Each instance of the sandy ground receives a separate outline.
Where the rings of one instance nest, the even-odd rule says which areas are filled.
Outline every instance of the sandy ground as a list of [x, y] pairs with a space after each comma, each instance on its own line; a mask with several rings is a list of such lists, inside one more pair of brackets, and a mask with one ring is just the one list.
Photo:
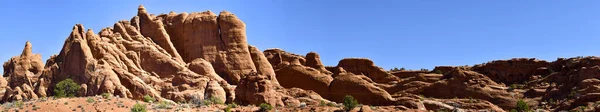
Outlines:
[[[96, 96], [92, 97], [62, 98], [51, 98], [20, 102], [14, 102], [4, 103], [0, 108], [4, 112], [129, 112], [133, 106], [137, 103], [145, 105], [148, 112], [223, 112], [227, 105], [220, 105], [198, 106], [191, 104], [174, 104], [148, 103], [140, 101], [123, 98], [103, 98], [100, 96]], [[276, 107], [270, 112], [342, 112], [342, 107], [328, 106], [306, 106], [302, 107]], [[362, 106], [351, 111], [358, 111], [365, 107], [364, 111], [383, 112], [401, 111], [393, 106], [374, 107], [372, 106]], [[231, 108], [231, 112], [252, 112], [257, 111], [261, 108], [254, 106], [238, 106], [235, 108]]]

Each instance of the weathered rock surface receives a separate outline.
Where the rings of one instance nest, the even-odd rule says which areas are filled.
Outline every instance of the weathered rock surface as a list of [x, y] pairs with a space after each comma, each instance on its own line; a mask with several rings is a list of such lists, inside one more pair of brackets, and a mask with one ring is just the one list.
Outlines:
[[360, 75], [364, 75], [370, 78], [374, 81], [378, 83], [388, 83], [393, 81], [397, 81], [400, 79], [393, 75], [392, 75], [381, 68], [376, 66], [375, 65], [371, 60], [363, 58], [345, 58], [347, 59], [343, 59], [338, 63], [338, 67], [342, 67], [345, 70], [354, 74]]
[[286, 66], [276, 70], [277, 78], [277, 80], [281, 81], [280, 85], [286, 88], [294, 88], [292, 87], [300, 88], [306, 90], [310, 90], [314, 91], [322, 96], [327, 98], [329, 93], [329, 86], [333, 78], [329, 75], [320, 72], [320, 71], [313, 68], [300, 65], [288, 65]]
[[275, 90], [275, 89], [272, 84], [271, 81], [268, 80], [267, 76], [255, 73], [251, 73], [247, 75], [246, 76], [246, 77], [241, 80], [239, 84], [236, 88], [235, 90], [236, 98], [239, 103], [244, 105], [247, 104], [256, 104], [267, 103], [274, 106], [284, 106], [282, 99], [281, 101], [281, 97]]
[[224, 11], [217, 15], [210, 11], [189, 13], [149, 14], [144, 7], [139, 6], [137, 15], [128, 21], [122, 20], [115, 23], [112, 28], [103, 28], [97, 33], [78, 24], [74, 26], [71, 33], [67, 38], [59, 54], [51, 56], [44, 64], [41, 59], [41, 55], [32, 53], [32, 44], [27, 42], [22, 53], [5, 62], [3, 76], [0, 80], [0, 93], [2, 102], [35, 99], [54, 95], [53, 91], [57, 83], [66, 79], [72, 79], [83, 88], [77, 91], [77, 96], [92, 96], [104, 93], [117, 95], [123, 98], [141, 99], [145, 94], [166, 102], [185, 102], [202, 100], [209, 98], [245, 105], [257, 105], [265, 103], [280, 107], [296, 107], [306, 109], [306, 105], [340, 105], [346, 95], [354, 96], [363, 105], [374, 105], [384, 109], [379, 110], [365, 106], [350, 111], [374, 111], [397, 110], [413, 111], [440, 110], [475, 111], [503, 111], [514, 109], [518, 101], [522, 100], [532, 108], [552, 111], [569, 110], [599, 111], [598, 101], [600, 96], [600, 57], [560, 58], [553, 62], [524, 58], [517, 58], [509, 60], [500, 60], [473, 66], [438, 66], [432, 71], [399, 71], [389, 72], [375, 65], [373, 61], [365, 58], [348, 58], [340, 60], [337, 66], [325, 66], [316, 52], [309, 52], [305, 56], [287, 52], [281, 49], [268, 49], [262, 52], [256, 47], [248, 44], [246, 34], [246, 25], [234, 14]]
[[499, 60], [480, 65], [477, 65], [472, 68], [473, 70], [486, 75], [491, 78], [497, 82], [506, 83], [504, 84], [522, 83], [528, 80], [531, 76], [536, 75], [547, 75], [545, 74], [534, 74], [536, 70], [541, 67], [545, 67], [549, 65], [549, 63], [545, 61], [540, 60], [523, 58], [517, 58], [509, 60]]
[[502, 87], [503, 85], [498, 84], [489, 78], [482, 74], [476, 72], [470, 71], [465, 71], [457, 69], [445, 74], [442, 80], [436, 82], [428, 86], [423, 88], [422, 94], [428, 97], [441, 98], [452, 98], [456, 97], [461, 98], [467, 98], [482, 99], [493, 103], [503, 108], [512, 108], [516, 105], [517, 99], [522, 97], [522, 95], [518, 95], [512, 94], [504, 89], [500, 89], [497, 87]]

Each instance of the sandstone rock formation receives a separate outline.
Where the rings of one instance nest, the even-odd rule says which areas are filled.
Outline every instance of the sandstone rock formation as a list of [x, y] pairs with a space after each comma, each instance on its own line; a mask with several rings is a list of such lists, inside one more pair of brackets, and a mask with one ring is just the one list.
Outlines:
[[238, 100], [240, 105], [241, 104], [256, 104], [267, 103], [274, 106], [284, 106], [283, 102], [278, 94], [275, 90], [271, 82], [271, 81], [268, 80], [267, 76], [258, 74], [254, 72], [247, 75], [246, 76], [246, 77], [241, 80], [238, 86], [235, 90], [236, 97]]
[[[320, 105], [341, 103], [346, 95], [354, 96], [361, 104], [408, 111], [443, 110], [470, 111], [503, 111], [514, 109], [518, 101], [523, 101], [532, 108], [554, 111], [583, 109], [588, 112], [600, 110], [597, 102], [600, 98], [600, 57], [560, 58], [552, 62], [523, 58], [500, 60], [473, 66], [438, 66], [432, 71], [399, 71], [389, 72], [378, 66], [370, 59], [362, 58], [347, 58], [340, 60], [336, 66], [325, 66], [316, 52], [310, 52], [305, 55], [299, 55], [279, 49], [267, 49], [261, 52], [257, 47], [248, 44], [246, 34], [245, 24], [233, 14], [225, 11], [215, 14], [211, 11], [187, 13], [174, 13], [155, 15], [149, 14], [144, 7], [139, 6], [137, 15], [129, 20], [118, 21], [111, 27], [103, 28], [97, 33], [90, 29], [86, 29], [80, 24], [75, 25], [59, 53], [50, 57], [44, 64], [41, 59], [41, 55], [32, 53], [32, 44], [27, 42], [22, 53], [5, 62], [3, 76], [0, 80], [0, 94], [2, 102], [34, 99], [55, 95], [54, 90], [57, 83], [66, 79], [72, 79], [81, 87], [76, 96], [91, 96], [107, 93], [126, 98], [141, 100], [145, 94], [166, 102], [185, 102], [202, 100], [209, 98], [245, 105], [257, 105], [265, 103], [280, 107], [301, 107], [307, 105]], [[366, 111], [373, 110], [363, 105], [359, 110]]]

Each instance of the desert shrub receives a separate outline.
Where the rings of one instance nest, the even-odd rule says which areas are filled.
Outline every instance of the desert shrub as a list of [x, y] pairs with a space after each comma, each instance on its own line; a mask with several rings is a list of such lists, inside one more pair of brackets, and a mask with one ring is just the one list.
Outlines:
[[77, 93], [80, 88], [80, 86], [71, 79], [66, 79], [56, 84], [56, 86], [54, 90], [54, 93], [56, 97], [74, 97]]
[[350, 95], [346, 95], [344, 98], [344, 103], [343, 101], [344, 109], [348, 110], [352, 110], [354, 108], [358, 106], [358, 101], [351, 96]]
[[442, 74], [444, 73], [440, 70], [435, 70], [435, 73], [438, 74]]
[[203, 101], [204, 100], [200, 98], [202, 97], [195, 96], [192, 96], [191, 101], [190, 99], [190, 103], [194, 104], [194, 105], [198, 106], [202, 105]]
[[224, 104], [224, 101], [221, 100], [215, 97], [211, 97], [209, 98], [204, 100], [203, 103], [205, 105], [220, 104]]
[[573, 90], [568, 94], [569, 99], [570, 98], [574, 98], [577, 94], [577, 91]]
[[326, 106], [328, 104], [323, 100], [321, 100], [319, 104], [319, 106]]
[[226, 112], [233, 112], [231, 110], [232, 108], [236, 108], [238, 105], [234, 103], [230, 104], [228, 104], [226, 108], [223, 110]]
[[144, 95], [146, 96], [143, 96], [143, 101], [146, 102], [151, 103], [155, 101], [155, 98], [152, 97], [148, 95]]
[[260, 107], [259, 111], [262, 112], [267, 112], [273, 109], [273, 106], [269, 105], [271, 104], [264, 103], [262, 103], [258, 106]]
[[519, 112], [531, 111], [530, 110], [530, 109], [528, 105], [524, 100], [520, 99], [517, 103], [515, 107], [517, 108], [513, 109]]
[[45, 97], [41, 97], [39, 100], [42, 102], [43, 102], [47, 101], [47, 97], [43, 96]]
[[235, 103], [232, 103], [227, 105], [228, 107], [237, 108], [239, 106]]
[[131, 108], [131, 112], [146, 112], [147, 110], [146, 109], [146, 105], [140, 104], [141, 103], [137, 103]]
[[87, 98], [86, 102], [90, 103], [94, 103], [96, 101], [92, 98]]
[[170, 108], [171, 104], [169, 102], [163, 101], [159, 103], [156, 108], [161, 109], [170, 109], [171, 107]]
[[23, 104], [24, 104], [23, 101], [19, 101], [21, 100], [14, 102], [14, 106], [18, 108], [22, 108]]
[[102, 98], [106, 99], [110, 99], [112, 95], [109, 93], [103, 93], [101, 94]]
[[510, 87], [512, 89], [517, 89], [519, 87], [515, 84], [511, 84]]

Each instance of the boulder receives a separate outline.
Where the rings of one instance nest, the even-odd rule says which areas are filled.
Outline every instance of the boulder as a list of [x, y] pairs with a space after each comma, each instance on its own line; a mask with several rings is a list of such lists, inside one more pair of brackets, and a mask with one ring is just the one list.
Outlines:
[[282, 87], [289, 88], [300, 88], [306, 90], [311, 90], [326, 98], [328, 97], [329, 91], [329, 86], [331, 82], [333, 79], [330, 75], [323, 73], [320, 72], [320, 71], [313, 68], [300, 65], [290, 65], [283, 67], [275, 71], [277, 75], [277, 80], [281, 81], [280, 83]]
[[393, 99], [391, 95], [384, 90], [376, 86], [371, 82], [362, 78], [358, 75], [348, 74], [346, 75], [340, 75], [334, 78], [329, 87], [329, 99], [336, 102], [343, 102], [344, 97], [347, 95], [353, 96], [358, 102], [362, 104], [373, 105], [391, 105], [395, 104], [395, 99]]
[[235, 93], [238, 104], [246, 105], [251, 104], [258, 105], [262, 103], [267, 103], [273, 106], [284, 106], [284, 104], [282, 100], [281, 101], [281, 96], [276, 92], [274, 87], [272, 86], [271, 81], [268, 80], [267, 76], [259, 74], [258, 74], [254, 72], [249, 74], [244, 78], [243, 78], [235, 89]]

